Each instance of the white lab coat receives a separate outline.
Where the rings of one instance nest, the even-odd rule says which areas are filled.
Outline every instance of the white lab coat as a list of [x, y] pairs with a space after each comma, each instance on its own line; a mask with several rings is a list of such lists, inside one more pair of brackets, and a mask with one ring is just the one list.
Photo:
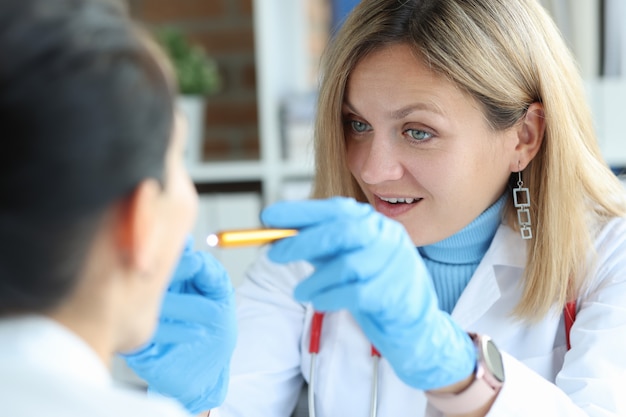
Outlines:
[[182, 407], [172, 401], [161, 398], [148, 398], [145, 393], [135, 392], [115, 385], [106, 367], [93, 350], [80, 338], [56, 322], [40, 316], [30, 316], [18, 318], [0, 320], [0, 415], [8, 417], [143, 417], [189, 417]]
[[[566, 349], [564, 323], [560, 310], [533, 325], [514, 321], [509, 314], [520, 298], [521, 277], [526, 258], [525, 243], [515, 231], [504, 225], [500, 226], [489, 249], [457, 303], [451, 316], [466, 330], [490, 335], [503, 353], [506, 381], [488, 416], [626, 416], [626, 255], [626, 221], [616, 218], [598, 234], [595, 243], [598, 254], [597, 262], [589, 274], [589, 287], [578, 299], [578, 315], [570, 334], [572, 346], [570, 352]], [[262, 257], [250, 269], [244, 282], [238, 289], [239, 339], [232, 363], [231, 381], [226, 401], [212, 416], [231, 417], [261, 416], [266, 417], [288, 417], [295, 404], [304, 377], [308, 381], [310, 358], [308, 346], [312, 309], [293, 300], [293, 287], [311, 272], [311, 266], [303, 263], [279, 266]], [[339, 312], [326, 315], [323, 326], [320, 352], [317, 362], [317, 382], [314, 387], [318, 417], [341, 416], [368, 416], [372, 372], [369, 343], [349, 313]], [[380, 417], [439, 415], [437, 411], [427, 406], [424, 394], [403, 384], [383, 358], [381, 362], [378, 413]]]

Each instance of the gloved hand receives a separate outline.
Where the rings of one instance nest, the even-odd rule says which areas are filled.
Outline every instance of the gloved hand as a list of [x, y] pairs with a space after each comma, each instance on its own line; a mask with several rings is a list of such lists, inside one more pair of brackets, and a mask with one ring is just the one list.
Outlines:
[[228, 274], [219, 262], [208, 253], [194, 252], [189, 240], [164, 299], [159, 325], [151, 343], [137, 352], [122, 355], [131, 369], [148, 383], [149, 392], [175, 398], [193, 414], [213, 408], [221, 404], [225, 397], [228, 384], [230, 359], [236, 342], [236, 325], [234, 291]]
[[314, 265], [314, 273], [295, 288], [295, 298], [304, 302], [311, 302], [317, 311], [336, 311], [344, 308], [350, 311], [368, 338], [393, 368], [398, 377], [410, 386], [424, 390], [441, 388], [465, 379], [473, 372], [476, 362], [475, 348], [467, 333], [456, 324], [448, 314], [438, 309], [438, 301], [428, 272], [419, 254], [402, 225], [374, 211], [372, 207], [347, 198], [322, 200], [280, 202], [266, 208], [260, 217], [266, 226], [301, 229], [298, 235], [275, 242], [268, 252], [269, 259], [280, 264], [304, 259]]

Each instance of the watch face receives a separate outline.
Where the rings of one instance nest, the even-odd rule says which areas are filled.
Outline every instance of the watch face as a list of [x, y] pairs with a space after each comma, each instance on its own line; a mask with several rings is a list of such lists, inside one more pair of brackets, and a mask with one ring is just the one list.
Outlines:
[[501, 382], [504, 382], [504, 371], [501, 354], [500, 353], [493, 341], [489, 340], [485, 343], [484, 358], [485, 362], [491, 373], [495, 377]]

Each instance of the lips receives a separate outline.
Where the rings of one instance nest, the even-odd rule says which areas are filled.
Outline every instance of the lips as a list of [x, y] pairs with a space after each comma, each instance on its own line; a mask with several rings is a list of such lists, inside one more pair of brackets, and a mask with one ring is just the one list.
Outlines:
[[375, 196], [374, 202], [374, 206], [377, 211], [386, 216], [392, 218], [398, 217], [413, 209], [423, 199], [418, 197], [387, 197]]

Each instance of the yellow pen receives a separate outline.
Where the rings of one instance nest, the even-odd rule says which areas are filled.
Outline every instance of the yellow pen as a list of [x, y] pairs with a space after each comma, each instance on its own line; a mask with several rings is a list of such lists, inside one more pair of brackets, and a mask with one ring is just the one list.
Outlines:
[[284, 238], [296, 235], [299, 231], [295, 229], [257, 228], [259, 229], [248, 229], [228, 230], [217, 232], [208, 236], [206, 240], [207, 244], [212, 247], [216, 247], [227, 248], [260, 245]]

